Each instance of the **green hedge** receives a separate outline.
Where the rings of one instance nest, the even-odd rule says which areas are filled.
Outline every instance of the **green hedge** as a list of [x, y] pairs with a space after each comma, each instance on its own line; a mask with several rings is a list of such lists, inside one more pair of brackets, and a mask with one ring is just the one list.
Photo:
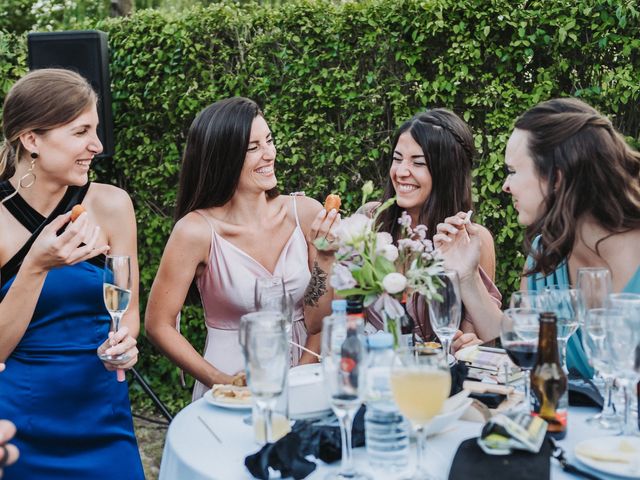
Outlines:
[[[188, 125], [200, 109], [217, 99], [239, 94], [256, 99], [263, 107], [278, 145], [278, 175], [283, 192], [302, 190], [319, 199], [332, 191], [341, 193], [349, 210], [358, 199], [360, 185], [368, 178], [382, 186], [391, 133], [398, 123], [425, 107], [446, 106], [461, 115], [472, 125], [479, 154], [474, 172], [477, 219], [494, 233], [498, 257], [497, 274], [501, 290], [508, 293], [516, 287], [522, 265], [521, 234], [510, 199], [501, 192], [503, 152], [513, 120], [532, 104], [554, 96], [577, 95], [613, 117], [614, 123], [635, 143], [639, 133], [640, 45], [639, 15], [634, 1], [570, 0], [531, 1], [518, 8], [508, 0], [370, 0], [340, 3], [298, 0], [273, 8], [255, 5], [218, 4], [177, 15], [143, 11], [128, 19], [108, 20], [89, 25], [109, 32], [117, 156], [96, 166], [99, 180], [116, 183], [131, 193], [137, 208], [143, 306], [172, 226], [171, 213], [175, 198], [180, 155]], [[188, 402], [189, 392], [179, 389], [177, 370], [142, 339], [141, 370], [166, 401], [176, 408]], [[203, 344], [204, 328], [200, 310], [191, 306], [184, 311], [183, 331], [198, 348]], [[0, 52], [0, 71], [12, 78], [25, 67], [15, 67], [15, 61], [24, 62], [23, 44], [17, 54]], [[137, 387], [133, 387], [137, 400], [144, 401]]]

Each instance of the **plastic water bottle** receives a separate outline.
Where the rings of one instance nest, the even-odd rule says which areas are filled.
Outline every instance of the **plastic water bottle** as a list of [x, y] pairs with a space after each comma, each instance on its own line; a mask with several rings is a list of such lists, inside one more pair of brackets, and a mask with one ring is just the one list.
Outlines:
[[367, 377], [367, 390], [366, 399], [367, 409], [365, 415], [365, 436], [368, 461], [373, 467], [391, 471], [404, 470], [408, 466], [410, 431], [409, 424], [399, 412], [393, 399], [390, 384], [391, 368], [394, 356], [393, 348], [393, 337], [390, 333], [380, 332], [367, 338], [369, 349], [369, 357]]

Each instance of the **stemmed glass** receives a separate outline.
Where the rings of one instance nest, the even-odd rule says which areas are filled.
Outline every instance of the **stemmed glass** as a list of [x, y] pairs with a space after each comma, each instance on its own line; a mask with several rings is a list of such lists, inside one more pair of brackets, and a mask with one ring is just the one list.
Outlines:
[[509, 308], [515, 308], [534, 309], [542, 311], [546, 311], [548, 303], [548, 293], [544, 291], [522, 290], [512, 292], [510, 299]]
[[[123, 256], [107, 255], [105, 262], [105, 267], [103, 275], [103, 296], [105, 305], [112, 319], [113, 332], [118, 332], [121, 319], [128, 308], [131, 299], [132, 279], [131, 260], [129, 256]], [[129, 359], [129, 355], [125, 354], [113, 355], [109, 355], [98, 349], [98, 355], [101, 360], [113, 362], [124, 362]]]
[[355, 414], [363, 402], [366, 391], [365, 380], [366, 354], [363, 319], [355, 317], [328, 316], [323, 319], [322, 340], [322, 366], [326, 389], [333, 412], [339, 418], [342, 446], [342, 462], [340, 470], [336, 475], [331, 474], [326, 478], [356, 480], [369, 478], [366, 474], [356, 471], [353, 464], [351, 437], [353, 419]]
[[290, 333], [293, 314], [293, 301], [291, 295], [287, 293], [283, 279], [280, 277], [262, 277], [256, 279], [254, 293], [255, 305], [256, 311], [264, 311], [268, 310], [282, 312], [286, 322], [287, 333]]
[[452, 270], [446, 270], [435, 275], [436, 279], [436, 296], [428, 300], [430, 323], [434, 332], [435, 332], [443, 346], [443, 350], [448, 356], [452, 340], [460, 325], [461, 319], [461, 302], [459, 282], [457, 273]]
[[608, 302], [612, 308], [620, 312], [619, 316], [609, 322], [606, 334], [609, 350], [609, 354], [615, 370], [619, 372], [618, 377], [622, 382], [625, 402], [623, 435], [631, 435], [635, 436], [639, 434], [637, 426], [631, 421], [631, 406], [632, 400], [631, 395], [640, 377], [640, 294], [620, 293], [618, 294], [610, 294]]
[[621, 312], [616, 310], [603, 308], [588, 309], [582, 326], [582, 338], [583, 346], [591, 364], [594, 368], [605, 381], [604, 404], [601, 412], [587, 419], [588, 423], [595, 424], [604, 429], [616, 430], [620, 428], [622, 420], [615, 410], [612, 400], [612, 387], [615, 380], [614, 366], [608, 351], [606, 333], [616, 319], [621, 316]]
[[525, 384], [525, 407], [527, 412], [531, 412], [530, 373], [535, 364], [537, 356], [539, 332], [539, 316], [542, 310], [528, 308], [511, 308], [504, 311], [501, 323], [501, 331], [500, 336], [502, 345], [506, 350], [513, 362], [525, 371], [524, 386]]
[[445, 400], [449, 397], [451, 386], [451, 377], [448, 366], [446, 352], [423, 347], [405, 347], [397, 350], [392, 368], [391, 383], [392, 392], [399, 410], [411, 423], [416, 433], [417, 443], [417, 457], [416, 470], [411, 479], [427, 479], [432, 478], [427, 472], [426, 449], [426, 434], [425, 427], [431, 419], [440, 412]]
[[615, 412], [612, 393], [615, 377], [610, 372], [610, 367], [607, 354], [603, 356], [604, 342], [604, 332], [606, 328], [606, 313], [601, 311], [596, 312], [595, 309], [601, 309], [606, 306], [607, 298], [612, 291], [611, 275], [609, 269], [602, 267], [584, 267], [577, 270], [577, 288], [581, 291], [586, 313], [581, 324], [582, 330], [579, 334], [585, 351], [594, 370], [594, 383], [596, 378], [601, 379], [603, 390], [604, 405], [601, 412], [587, 419], [588, 423], [595, 424], [605, 429], [614, 429], [619, 427], [621, 419]]
[[569, 339], [577, 330], [580, 324], [584, 309], [584, 304], [580, 290], [571, 288], [566, 286], [552, 286], [547, 288], [547, 298], [548, 310], [556, 314], [557, 320], [557, 335], [561, 359], [561, 364], [564, 371], [568, 373], [566, 356], [567, 350], [567, 344]]
[[286, 340], [285, 320], [280, 313], [271, 311], [253, 312], [241, 316], [241, 334], [248, 388], [251, 392], [258, 414], [264, 421], [264, 439], [266, 443], [272, 441], [272, 413], [278, 396], [282, 394], [288, 369], [288, 344]]

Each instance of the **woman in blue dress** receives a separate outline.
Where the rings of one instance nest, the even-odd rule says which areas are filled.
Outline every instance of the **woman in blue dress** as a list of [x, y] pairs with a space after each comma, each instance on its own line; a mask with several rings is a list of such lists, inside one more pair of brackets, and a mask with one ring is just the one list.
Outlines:
[[[3, 112], [3, 132], [5, 141], [0, 152], [0, 252], [0, 362], [6, 362], [6, 370], [0, 377], [0, 416], [13, 422], [18, 427], [14, 442], [20, 451], [20, 459], [4, 471], [4, 479], [140, 479], [144, 477], [133, 428], [126, 382], [118, 382], [116, 371], [130, 369], [137, 360], [136, 336], [139, 330], [135, 218], [131, 201], [125, 192], [116, 187], [88, 182], [88, 172], [94, 156], [103, 150], [96, 133], [98, 121], [95, 92], [81, 76], [66, 70], [44, 69], [31, 72], [16, 83], [6, 97]], [[134, 275], [131, 303], [117, 334], [110, 333], [110, 318], [103, 301], [102, 288], [104, 257], [107, 253], [131, 256]], [[99, 360], [96, 353], [98, 349], [114, 355], [127, 352], [129, 361], [117, 365]], [[79, 203], [87, 210], [71, 223], [70, 208]]]
[[[521, 289], [536, 290], [552, 285], [568, 285], [576, 282], [578, 268], [586, 267], [607, 267], [611, 273], [614, 292], [640, 293], [640, 169], [640, 153], [631, 149], [606, 117], [582, 101], [570, 97], [542, 102], [525, 113], [516, 121], [514, 130], [507, 144], [505, 159], [508, 175], [502, 189], [512, 196], [520, 224], [526, 225], [525, 246], [528, 256]], [[458, 269], [462, 280], [461, 287], [470, 291], [478, 309], [484, 308], [485, 315], [498, 316], [501, 312], [492, 305], [475, 278], [478, 260], [478, 233], [475, 226], [463, 226], [463, 215], [459, 215], [438, 226], [438, 233], [433, 239], [445, 254], [449, 267]], [[574, 335], [569, 342], [567, 352], [567, 366], [576, 369], [587, 378], [592, 374], [578, 338]], [[466, 228], [472, 242], [467, 245], [466, 236], [457, 233]]]

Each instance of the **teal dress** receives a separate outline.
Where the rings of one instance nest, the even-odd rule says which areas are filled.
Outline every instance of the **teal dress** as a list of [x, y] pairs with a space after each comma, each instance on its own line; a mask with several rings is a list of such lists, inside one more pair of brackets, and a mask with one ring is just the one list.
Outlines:
[[[587, 357], [581, 343], [581, 333], [579, 330], [577, 334], [572, 336], [569, 340], [567, 346], [567, 368], [577, 370], [584, 378], [591, 378], [593, 375], [593, 370], [589, 365]], [[527, 286], [528, 290], [533, 291], [543, 290], [546, 286], [563, 285], [570, 285], [570, 281], [566, 258], [557, 268], [554, 272], [546, 276], [537, 274], [527, 277]], [[622, 291], [626, 293], [640, 293], [640, 266]], [[527, 266], [530, 268], [533, 264], [533, 259], [530, 255], [527, 259]], [[537, 248], [539, 242], [537, 237], [533, 243], [533, 248]]]

